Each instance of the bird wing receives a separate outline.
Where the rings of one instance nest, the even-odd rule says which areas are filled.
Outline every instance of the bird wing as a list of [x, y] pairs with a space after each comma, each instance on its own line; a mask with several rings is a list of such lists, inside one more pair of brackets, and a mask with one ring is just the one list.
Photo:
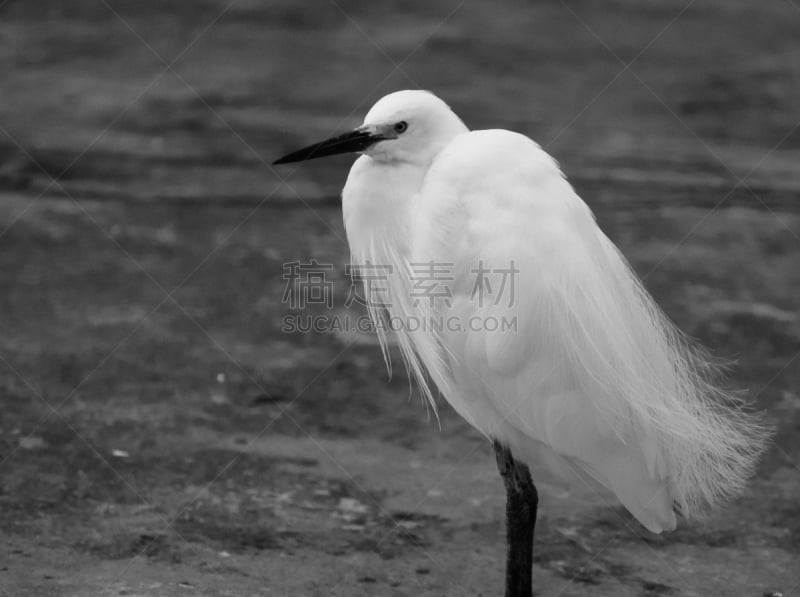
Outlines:
[[[686, 514], [739, 487], [752, 463], [752, 438], [711, 404], [715, 389], [703, 380], [706, 362], [689, 348], [641, 286], [620, 253], [597, 226], [591, 212], [566, 181], [554, 160], [528, 137], [506, 131], [474, 131], [458, 137], [434, 159], [412, 207], [411, 269], [425, 263], [452, 264], [448, 295], [437, 301], [418, 300], [413, 307], [436, 323], [428, 332], [413, 334], [414, 349], [451, 405], [477, 429], [523, 453], [542, 443], [611, 489], [634, 515], [654, 532], [674, 528], [673, 499]], [[731, 432], [732, 441], [720, 436]]]

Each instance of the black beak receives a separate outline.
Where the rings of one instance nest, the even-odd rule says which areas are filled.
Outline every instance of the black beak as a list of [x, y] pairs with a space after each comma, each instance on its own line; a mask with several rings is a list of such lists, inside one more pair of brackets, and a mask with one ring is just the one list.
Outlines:
[[386, 138], [362, 128], [352, 131], [306, 147], [288, 154], [273, 162], [273, 164], [281, 164], [308, 160], [336, 154], [362, 151], [377, 142]]

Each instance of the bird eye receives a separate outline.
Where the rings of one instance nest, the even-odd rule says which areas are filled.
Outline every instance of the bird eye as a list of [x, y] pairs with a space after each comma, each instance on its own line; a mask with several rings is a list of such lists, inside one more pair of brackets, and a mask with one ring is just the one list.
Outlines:
[[408, 126], [407, 122], [403, 121], [400, 121], [395, 124], [394, 123], [393, 129], [396, 133], [401, 134], [407, 130]]

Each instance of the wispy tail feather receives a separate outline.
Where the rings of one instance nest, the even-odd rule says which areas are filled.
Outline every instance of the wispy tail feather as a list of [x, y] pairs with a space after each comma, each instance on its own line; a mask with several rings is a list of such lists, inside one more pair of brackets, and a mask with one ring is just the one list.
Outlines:
[[770, 434], [763, 417], [747, 411], [741, 398], [721, 389], [716, 382], [721, 366], [672, 324], [643, 287], [622, 255], [603, 234], [599, 232], [603, 261], [597, 275], [612, 275], [612, 280], [580, 281], [580, 285], [593, 291], [589, 300], [594, 317], [584, 317], [584, 332], [594, 338], [604, 339], [609, 350], [600, 351], [584, 339], [576, 338], [569, 342], [576, 352], [575, 356], [613, 396], [598, 396], [598, 408], [612, 408], [618, 420], [627, 419], [633, 424], [629, 432], [644, 445], [653, 446], [645, 455], [653, 477], [667, 480], [670, 494], [684, 519], [701, 516], [717, 503], [730, 499], [741, 491], [765, 448]]

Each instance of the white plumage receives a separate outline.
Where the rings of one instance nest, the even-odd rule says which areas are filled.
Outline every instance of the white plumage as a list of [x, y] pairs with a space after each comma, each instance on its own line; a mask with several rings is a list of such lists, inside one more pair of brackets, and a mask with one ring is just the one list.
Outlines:
[[[655, 533], [676, 528], [676, 510], [684, 517], [693, 517], [740, 491], [763, 447], [763, 430], [752, 418], [743, 416], [739, 402], [710, 383], [715, 366], [670, 323], [636, 278], [622, 255], [598, 227], [590, 210], [567, 183], [555, 161], [526, 136], [502, 130], [470, 131], [445, 103], [426, 91], [401, 91], [384, 97], [367, 113], [362, 130], [390, 131], [397, 122], [407, 127], [366, 148], [352, 168], [343, 192], [344, 219], [354, 265], [380, 264], [393, 266], [385, 308], [396, 321], [452, 322], [446, 326], [429, 325], [415, 331], [400, 329], [396, 334], [405, 362], [435, 409], [427, 374], [455, 410], [482, 433], [509, 446], [517, 458], [532, 465], [539, 451], [609, 488], [643, 525]], [[449, 301], [412, 300], [414, 263], [453, 263]], [[506, 269], [515, 267], [513, 300], [479, 302], [474, 293], [476, 268]], [[516, 324], [515, 331], [488, 330], [474, 324], [503, 318]], [[373, 307], [372, 317], [382, 318], [381, 308]], [[387, 359], [386, 337], [380, 336]]]

